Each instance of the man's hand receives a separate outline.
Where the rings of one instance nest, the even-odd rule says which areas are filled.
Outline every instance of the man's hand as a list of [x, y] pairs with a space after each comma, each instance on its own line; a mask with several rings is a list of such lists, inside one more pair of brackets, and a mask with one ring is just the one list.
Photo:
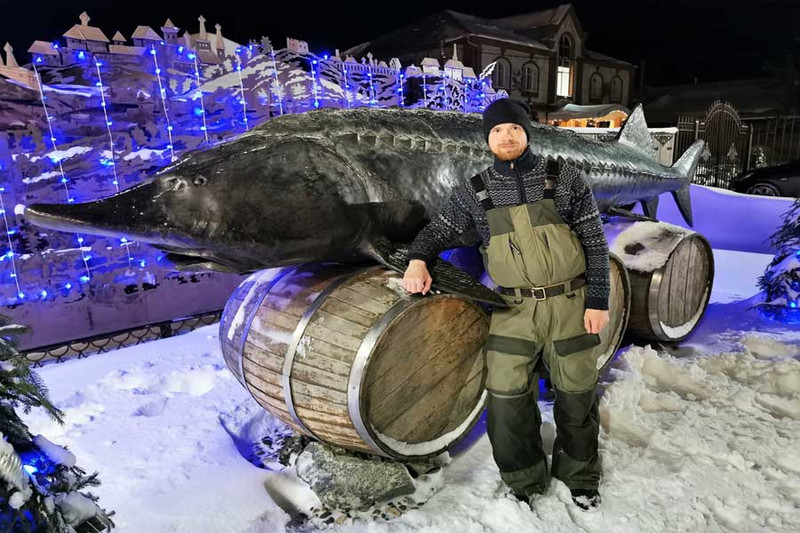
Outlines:
[[424, 295], [430, 290], [432, 279], [427, 269], [425, 261], [415, 259], [411, 259], [404, 275], [403, 281], [404, 289], [411, 293], [416, 293], [420, 292]]
[[609, 323], [609, 310], [587, 309], [586, 308], [584, 318], [584, 323], [587, 333], [600, 333], [604, 327]]

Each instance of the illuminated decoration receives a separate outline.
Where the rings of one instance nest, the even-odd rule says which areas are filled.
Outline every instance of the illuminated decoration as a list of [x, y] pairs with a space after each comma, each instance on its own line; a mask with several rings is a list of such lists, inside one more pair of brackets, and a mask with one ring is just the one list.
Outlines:
[[[102, 82], [102, 77], [100, 67], [102, 64], [94, 56], [94, 62], [96, 69], [98, 80], [97, 85], [99, 89], [101, 97], [101, 106], [103, 111], [105, 124], [109, 142], [109, 148], [111, 156], [109, 160], [113, 173], [113, 179], [112, 184], [114, 185], [116, 192], [120, 192], [119, 183], [119, 179], [117, 174], [116, 159], [113, 137], [111, 130], [112, 121], [109, 118], [107, 108], [107, 102], [105, 98], [105, 88]], [[129, 266], [132, 266], [132, 259], [129, 248], [126, 244], [125, 249]], [[86, 255], [83, 260], [87, 260]]]
[[426, 74], [423, 72], [422, 76], [423, 94], [423, 101], [424, 107], [428, 108], [427, 91]]
[[[2, 201], [8, 206], [41, 202], [75, 203], [107, 195], [109, 183], [115, 192], [135, 183], [191, 150], [206, 147], [243, 133], [239, 121], [243, 115], [249, 130], [273, 116], [331, 106], [344, 108], [396, 106], [405, 107], [432, 106], [422, 71], [401, 69], [398, 62], [392, 63], [387, 74], [383, 63], [372, 57], [368, 65], [341, 61], [340, 56], [254, 46], [254, 54], [218, 56], [194, 48], [192, 40], [182, 39], [179, 43], [151, 41], [140, 56], [109, 51], [95, 57], [91, 51], [63, 47], [61, 66], [35, 62], [41, 54], [33, 53], [26, 68], [35, 75], [42, 107], [36, 116], [20, 111], [19, 122], [35, 125], [43, 110], [48, 127], [10, 131], [6, 142], [0, 139], [0, 172], [6, 180], [23, 180], [2, 192]], [[142, 289], [142, 282], [157, 286], [167, 262], [162, 253], [127, 238], [92, 237], [71, 233], [39, 233], [24, 222], [23, 211], [7, 212], [7, 239], [16, 249], [0, 250], [0, 281], [6, 285], [0, 296], [0, 305], [15, 305], [43, 300], [50, 302], [85, 289], [80, 285], [92, 282], [92, 294], [99, 289], [113, 291], [113, 285], [125, 284], [128, 294]], [[62, 83], [64, 67], [80, 74], [70, 74], [90, 87], [69, 83], [51, 93], [45, 84], [51, 75], [55, 83]], [[485, 102], [470, 92], [465, 109], [474, 112], [493, 99], [494, 93], [487, 89]], [[306, 88], [291, 109], [284, 106], [285, 90], [293, 85]], [[132, 112], [154, 106], [156, 111], [133, 119]], [[292, 71], [292, 84], [284, 88], [282, 74]], [[132, 266], [152, 266], [155, 273], [149, 270], [134, 274]], [[134, 88], [129, 83], [131, 74], [144, 82]], [[308, 60], [311, 69], [292, 69]], [[454, 110], [464, 108], [461, 102], [452, 101]]]
[[277, 96], [279, 105], [280, 115], [283, 115], [282, 92], [278, 76], [277, 66], [274, 49], [269, 39], [265, 39], [266, 46], [269, 46], [270, 55], [272, 62], [274, 81], [275, 86], [273, 89], [274, 94]]
[[800, 270], [800, 198], [797, 198], [787, 212], [782, 215], [783, 223], [770, 237], [771, 244], [778, 250], [763, 275], [758, 280], [759, 287], [763, 292], [765, 301], [755, 305], [762, 315], [773, 320], [794, 324], [800, 324]]
[[310, 60], [311, 65], [311, 69], [312, 85], [314, 101], [314, 108], [318, 108], [319, 106], [318, 90], [317, 83], [316, 70], [315, 66], [316, 66], [318, 62], [315, 58]]
[[197, 91], [195, 95], [200, 104], [199, 113], [202, 118], [202, 123], [201, 130], [204, 135], [204, 139], [207, 144], [209, 143], [208, 128], [206, 118], [206, 112], [203, 100], [203, 95], [201, 87], [201, 81], [197, 57], [194, 53], [188, 54], [188, 58], [192, 60], [194, 64], [195, 78], [197, 86]]
[[[54, 118], [49, 114], [45, 99], [41, 77], [34, 63], [34, 73], [37, 81], [37, 85], [48, 128], [51, 145], [54, 153], [58, 152], [55, 136], [52, 123]], [[75, 199], [71, 196], [68, 184], [68, 180], [65, 175], [62, 162], [62, 158], [58, 157], [56, 161], [58, 165], [60, 180], [64, 187], [68, 203], [73, 203]], [[82, 259], [86, 273], [87, 282], [91, 277], [87, 258], [84, 252], [82, 244], [84, 239], [79, 233], [76, 237], [78, 245], [78, 249], [81, 254]], [[18, 290], [18, 294], [23, 294], [19, 289], [19, 281], [15, 265], [13, 276]], [[13, 247], [11, 249], [10, 230], [6, 221], [6, 227], [9, 238], [9, 251], [13, 253]], [[5, 218], [5, 209], [3, 209], [4, 213]], [[12, 265], [14, 264], [12, 257]]]
[[236, 69], [238, 73], [240, 90], [240, 101], [242, 105], [243, 118], [246, 132], [249, 130], [248, 123], [247, 112], [242, 74], [241, 59], [239, 54], [240, 52], [238, 47], [236, 51], [236, 56], [237, 64]]
[[374, 82], [372, 67], [373, 61], [373, 57], [371, 53], [367, 53], [368, 61], [367, 60], [368, 67], [368, 74], [370, 90], [370, 95], [369, 104], [371, 107], [375, 105], [376, 101], [375, 87]]
[[350, 85], [349, 84], [348, 75], [347, 77], [348, 71], [346, 67], [344, 61], [342, 64], [342, 78], [345, 85], [344, 90], [345, 100], [349, 109], [351, 106]]
[[19, 299], [23, 299], [25, 295], [22, 291], [20, 286], [18, 273], [14, 256], [13, 246], [11, 238], [12, 232], [9, 225], [2, 193], [6, 191], [4, 187], [0, 187], [0, 213], [2, 213], [3, 218], [6, 229], [7, 238], [9, 247], [9, 250], [5, 256], [11, 261], [13, 273], [12, 276], [16, 285], [17, 295]]
[[403, 73], [398, 69], [398, 73], [399, 85], [397, 90], [398, 94], [399, 104], [401, 108], [405, 106], [405, 98], [403, 90], [404, 81], [405, 77]]
[[174, 151], [172, 131], [173, 129], [169, 116], [167, 102], [166, 91], [162, 84], [161, 76], [160, 75], [161, 71], [159, 67], [156, 50], [154, 45], [151, 45], [150, 53], [153, 58], [155, 66], [155, 72], [158, 82], [159, 91], [162, 102], [162, 106], [166, 120], [169, 143], [167, 146], [171, 155], [171, 161], [175, 161], [176, 159]]

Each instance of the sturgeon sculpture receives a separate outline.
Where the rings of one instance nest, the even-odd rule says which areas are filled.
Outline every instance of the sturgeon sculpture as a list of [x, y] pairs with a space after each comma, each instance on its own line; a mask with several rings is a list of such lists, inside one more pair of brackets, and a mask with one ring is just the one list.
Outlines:
[[[266, 268], [314, 262], [356, 262], [373, 259], [402, 271], [405, 259], [395, 251], [409, 242], [446, 201], [455, 185], [491, 164], [492, 158], [481, 132], [481, 115], [416, 109], [324, 109], [278, 117], [237, 138], [184, 156], [142, 183], [108, 198], [80, 204], [33, 204], [24, 211], [28, 220], [40, 227], [136, 240], [169, 252], [166, 257], [180, 270], [217, 270], [243, 273]], [[601, 212], [642, 201], [646, 215], [655, 218], [659, 194], [671, 191], [684, 218], [692, 225], [689, 185], [703, 147], [701, 140], [692, 145], [671, 168], [657, 163], [641, 106], [636, 107], [615, 141], [605, 142], [585, 138], [570, 131], [534, 123], [530, 143], [534, 153], [582, 166]], [[464, 273], [440, 259], [430, 272], [440, 288], [479, 300], [502, 304], [495, 294]], [[460, 237], [453, 247], [477, 243], [477, 233]]]

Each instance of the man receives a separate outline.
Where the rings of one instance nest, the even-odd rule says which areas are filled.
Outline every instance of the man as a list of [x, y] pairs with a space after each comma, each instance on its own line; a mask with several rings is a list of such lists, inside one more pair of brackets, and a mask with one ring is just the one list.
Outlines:
[[502, 479], [516, 497], [531, 505], [535, 496], [546, 491], [549, 474], [540, 434], [541, 417], [538, 407], [538, 365], [540, 357], [549, 370], [556, 393], [553, 411], [558, 434], [553, 449], [552, 475], [564, 482], [571, 491], [574, 503], [584, 510], [595, 510], [600, 503], [599, 487], [601, 468], [598, 446], [599, 419], [596, 389], [598, 375], [594, 347], [600, 343], [598, 333], [608, 324], [609, 272], [608, 246], [594, 197], [577, 168], [546, 160], [530, 151], [530, 108], [523, 102], [503, 98], [490, 105], [483, 114], [483, 130], [494, 159], [493, 164], [478, 175], [459, 184], [438, 215], [417, 236], [409, 250], [409, 263], [403, 283], [408, 292], [426, 294], [433, 282], [426, 266], [456, 237], [475, 226], [483, 239], [480, 248], [486, 268], [509, 307], [494, 309], [486, 347], [488, 406], [488, 434]]

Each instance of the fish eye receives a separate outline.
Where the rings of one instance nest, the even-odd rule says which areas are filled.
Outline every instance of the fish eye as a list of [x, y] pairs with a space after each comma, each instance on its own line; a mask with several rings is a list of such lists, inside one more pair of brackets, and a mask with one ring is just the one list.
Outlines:
[[207, 181], [207, 178], [201, 175], [194, 178], [193, 182], [195, 186], [201, 187], [205, 185]]

